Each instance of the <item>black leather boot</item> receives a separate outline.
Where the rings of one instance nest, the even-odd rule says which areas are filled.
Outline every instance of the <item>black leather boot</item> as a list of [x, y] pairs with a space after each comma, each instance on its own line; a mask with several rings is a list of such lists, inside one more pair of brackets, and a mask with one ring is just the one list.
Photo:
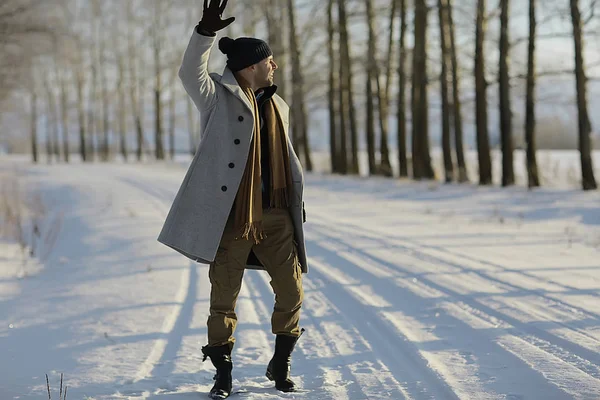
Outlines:
[[209, 358], [216, 369], [216, 374], [214, 377], [215, 383], [208, 396], [213, 399], [225, 399], [231, 394], [232, 388], [232, 372], [233, 364], [231, 358], [232, 345], [227, 344], [220, 346], [206, 346], [202, 347], [202, 353], [204, 354], [203, 361]]
[[[270, 361], [266, 373], [266, 377], [270, 380], [275, 382], [275, 388], [283, 392], [293, 392], [297, 390], [294, 382], [290, 379], [291, 361], [291, 354], [300, 336], [294, 337], [283, 335], [276, 335], [275, 350], [274, 355]], [[304, 332], [303, 328], [300, 335]]]

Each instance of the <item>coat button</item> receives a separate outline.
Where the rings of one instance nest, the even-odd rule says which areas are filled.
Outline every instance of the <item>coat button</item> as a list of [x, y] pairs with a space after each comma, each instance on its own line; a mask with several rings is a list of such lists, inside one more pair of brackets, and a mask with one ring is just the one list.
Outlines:
[[244, 119], [244, 117], [240, 115], [238, 118], [238, 121], [242, 122]]
[[229, 168], [234, 168], [235, 167], [234, 163], [229, 163], [228, 167], [229, 165]]
[[221, 189], [224, 193], [225, 192], [227, 191], [227, 187], [226, 186], [222, 186]]
[[234, 144], [239, 145], [240, 144], [240, 140], [239, 139], [235, 139], [234, 142]]

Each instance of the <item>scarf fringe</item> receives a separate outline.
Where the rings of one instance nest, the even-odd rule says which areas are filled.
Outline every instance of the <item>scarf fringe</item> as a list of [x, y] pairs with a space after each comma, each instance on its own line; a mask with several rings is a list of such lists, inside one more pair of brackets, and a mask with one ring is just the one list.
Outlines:
[[289, 203], [288, 192], [287, 188], [278, 188], [280, 189], [275, 189], [271, 191], [271, 207], [276, 208], [289, 208]]
[[241, 237], [246, 240], [253, 240], [255, 244], [259, 244], [265, 237], [263, 230], [262, 221], [255, 221], [257, 222], [248, 223], [244, 224], [244, 228]]

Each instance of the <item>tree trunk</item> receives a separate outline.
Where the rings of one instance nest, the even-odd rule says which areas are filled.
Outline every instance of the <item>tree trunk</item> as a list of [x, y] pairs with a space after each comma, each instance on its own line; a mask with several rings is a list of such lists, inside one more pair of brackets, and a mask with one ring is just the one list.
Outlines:
[[32, 161], [34, 163], [38, 163], [39, 156], [38, 151], [37, 125], [38, 121], [37, 112], [37, 96], [36, 89], [35, 86], [31, 92], [30, 100], [31, 114], [31, 122], [30, 131], [31, 139]]
[[88, 162], [88, 152], [86, 140], [85, 102], [84, 95], [85, 77], [86, 77], [84, 69], [84, 48], [80, 39], [76, 39], [76, 54], [77, 60], [72, 66], [71, 73], [74, 80], [74, 85], [76, 92], [77, 112], [79, 147], [79, 154], [82, 162]]
[[69, 137], [69, 132], [68, 103], [68, 98], [67, 87], [65, 79], [62, 76], [59, 78], [60, 82], [60, 96], [61, 118], [62, 131], [63, 147], [63, 159], [67, 164], [70, 160]]
[[333, 10], [334, 0], [329, 0], [327, 13], [328, 21], [328, 46], [329, 68], [329, 83], [328, 98], [329, 120], [330, 148], [331, 172], [336, 173], [340, 172], [339, 161], [339, 152], [338, 148], [336, 118], [337, 112], [335, 102], [335, 94], [337, 90], [339, 90], [336, 77], [336, 67], [337, 67], [334, 48], [335, 32], [333, 21]]
[[75, 81], [77, 97], [78, 128], [79, 138], [79, 152], [82, 162], [88, 161], [87, 154], [88, 154], [86, 144], [85, 115], [85, 109], [83, 92], [84, 88], [84, 73], [80, 63], [78, 69], [72, 71]]
[[[171, 87], [171, 96], [169, 100], [169, 113], [170, 117], [169, 122], [169, 155], [172, 162], [175, 158], [175, 141], [176, 119], [176, 101], [175, 84], [177, 78], [173, 77]], [[175, 76], [177, 76], [177, 69], [176, 72]]]
[[46, 89], [47, 100], [46, 103], [46, 114], [45, 118], [46, 122], [45, 124], [46, 136], [46, 149], [47, 163], [50, 164], [52, 163], [53, 144], [52, 135], [52, 117], [53, 113], [52, 110], [52, 106], [51, 93], [48, 92], [48, 89]]
[[61, 157], [60, 146], [60, 126], [58, 106], [58, 102], [53, 90], [49, 88], [49, 96], [51, 100], [52, 124], [52, 130], [53, 138], [52, 142], [53, 146], [53, 153], [56, 162], [60, 162]]
[[163, 136], [162, 123], [162, 116], [161, 93], [161, 75], [159, 63], [160, 63], [160, 58], [159, 51], [155, 51], [155, 61], [156, 65], [155, 72], [154, 102], [155, 106], [155, 158], [158, 160], [163, 160], [164, 158]]
[[513, 149], [512, 134], [512, 117], [510, 93], [510, 82], [508, 61], [509, 53], [509, 39], [508, 35], [509, 23], [509, 0], [501, 0], [501, 25], [500, 46], [499, 69], [499, 88], [500, 110], [500, 128], [502, 152], [502, 187], [514, 185]]
[[339, 64], [339, 80], [340, 84], [339, 93], [339, 103], [340, 139], [340, 162], [339, 166], [341, 174], [347, 174], [349, 167], [348, 163], [349, 159], [348, 154], [348, 147], [347, 140], [348, 136], [347, 129], [347, 121], [349, 117], [348, 92], [347, 84], [348, 80], [346, 76], [348, 73], [349, 66], [347, 62], [349, 57], [346, 56], [345, 51], [347, 47], [342, 46], [342, 40], [347, 40], [346, 19], [342, 20], [340, 16], [340, 9], [344, 7], [343, 2], [345, 0], [337, 0], [338, 6], [339, 42], [339, 49], [340, 53]]
[[441, 50], [441, 75], [440, 80], [441, 84], [442, 116], [442, 140], [443, 156], [445, 176], [445, 182], [450, 184], [454, 179], [454, 172], [451, 145], [450, 107], [449, 100], [448, 73], [449, 57], [449, 50], [448, 45], [449, 37], [447, 19], [446, 15], [448, 11], [446, 0], [438, 0], [438, 10]]
[[584, 54], [581, 16], [579, 6], [579, 0], [570, 0], [571, 15], [572, 19], [574, 43], [575, 49], [575, 66], [577, 97], [579, 136], [579, 144], [582, 178], [582, 186], [583, 190], [593, 190], [597, 189], [597, 184], [594, 177], [593, 164], [591, 154], [591, 145], [590, 134], [592, 129], [587, 108], [587, 79], [585, 73]]
[[393, 175], [389, 154], [388, 138], [389, 96], [392, 74], [391, 69], [393, 50], [394, 24], [397, 7], [397, 0], [391, 0], [390, 23], [385, 74], [386, 83], [382, 89], [378, 65], [376, 69], [377, 73], [377, 87], [379, 110], [380, 142], [380, 161], [378, 173], [387, 177], [392, 177]]
[[400, 0], [400, 17], [401, 21], [400, 26], [399, 53], [399, 59], [398, 74], [399, 80], [397, 109], [397, 138], [399, 169], [399, 177], [408, 177], [408, 165], [406, 139], [407, 132], [406, 123], [406, 98], [405, 94], [406, 88], [406, 74], [405, 70], [406, 60], [406, 35], [407, 29], [406, 12], [406, 0]]
[[125, 68], [124, 61], [120, 55], [118, 63], [119, 67], [118, 94], [118, 98], [119, 108], [118, 113], [120, 146], [120, 152], [124, 162], [128, 162], [127, 139], [127, 128], [125, 111], [126, 109], [126, 104], [125, 81]]
[[456, 158], [458, 166], [458, 182], [468, 182], [468, 177], [464, 153], [463, 134], [463, 127], [461, 106], [460, 93], [460, 87], [457, 54], [455, 39], [455, 32], [453, 16], [452, 0], [445, 0], [447, 8], [447, 21], [449, 29], [450, 45], [450, 49], [452, 68], [453, 100], [450, 110], [454, 124], [454, 131]]
[[[142, 160], [143, 144], [143, 128], [141, 116], [140, 84], [140, 80], [138, 77], [138, 70], [137, 65], [139, 57], [134, 42], [134, 38], [131, 29], [132, 24], [131, 22], [127, 24], [128, 58], [129, 63], [128, 63], [130, 82], [130, 87], [129, 94], [131, 106], [133, 124], [136, 134], [136, 158], [138, 162]], [[132, 2], [127, 2], [127, 20], [132, 22], [133, 16]]]
[[375, 157], [375, 123], [374, 112], [373, 91], [372, 82], [373, 78], [371, 69], [367, 67], [366, 76], [366, 133], [367, 143], [368, 165], [368, 174], [373, 175], [378, 174], [377, 165]]
[[428, 84], [427, 79], [427, 18], [428, 10], [425, 0], [415, 0], [415, 44], [413, 60], [413, 155], [413, 175], [415, 179], [434, 179], [434, 172], [431, 163], [431, 159], [429, 151], [428, 128], [428, 95], [427, 90]]
[[47, 97], [48, 111], [47, 117], [48, 123], [47, 127], [48, 131], [49, 144], [48, 151], [49, 161], [50, 163], [53, 155], [56, 161], [60, 162], [59, 137], [59, 123], [55, 96], [49, 82], [46, 79], [45, 85]]
[[145, 111], [145, 98], [143, 89], [145, 84], [145, 79], [142, 77], [140, 77], [139, 100], [139, 106], [137, 122], [137, 135], [138, 137], [140, 160], [142, 153], [145, 153], [148, 158], [152, 157], [152, 149], [144, 135], [143, 128], [144, 117]]
[[366, 131], [369, 175], [374, 175], [378, 174], [377, 164], [375, 157], [375, 128], [374, 105], [373, 96], [374, 98], [373, 88], [372, 84], [373, 80], [378, 79], [377, 74], [376, 48], [374, 26], [374, 20], [372, 6], [372, 0], [366, 0], [366, 12], [368, 28], [368, 48], [366, 57], [368, 61], [366, 64]]
[[[348, 136], [347, 129], [347, 121], [349, 112], [346, 83], [347, 81], [346, 76], [348, 67], [343, 56], [343, 49], [341, 45], [341, 40], [340, 38], [339, 52], [340, 50], [339, 67], [339, 84], [340, 84], [338, 93], [339, 101], [339, 121], [340, 125], [339, 136], [339, 172], [344, 175], [348, 173], [348, 163], [349, 159], [348, 154], [348, 147], [347, 140]], [[339, 21], [341, 32], [341, 21]]]
[[351, 155], [350, 164], [347, 171], [352, 174], [359, 174], [358, 145], [358, 139], [357, 124], [355, 108], [353, 98], [352, 67], [349, 44], [349, 36], [347, 28], [346, 0], [338, 0], [338, 15], [340, 27], [341, 64], [345, 65], [343, 78], [344, 76], [343, 90], [345, 90], [345, 95], [347, 103], [347, 114], [350, 124], [351, 146]]
[[[122, 48], [115, 47], [116, 66], [118, 70], [116, 93], [118, 97], [118, 108], [116, 111], [116, 116], [118, 120], [119, 152], [124, 162], [128, 162], [127, 139], [126, 108], [126, 91], [125, 87], [126, 83], [126, 69], [125, 60]], [[116, 36], [121, 34], [121, 30], [118, 24], [115, 30], [114, 28], [112, 39], [116, 44], [119, 38]], [[127, 21], [127, 23], [132, 23], [131, 21]]]
[[487, 83], [485, 77], [485, 67], [484, 44], [486, 28], [486, 0], [478, 0], [476, 31], [476, 48], [475, 71], [476, 97], [476, 115], [477, 145], [479, 165], [479, 181], [481, 185], [487, 185], [492, 184], [492, 175], [491, 160], [488, 130], [488, 121], [487, 98]]
[[153, 47], [155, 75], [154, 94], [155, 116], [155, 158], [158, 160], [162, 160], [165, 158], [163, 141], [162, 114], [161, 93], [162, 89], [161, 76], [161, 47], [159, 31], [162, 26], [160, 16], [161, 12], [160, 7], [158, 2], [154, 2], [154, 7], [154, 28], [152, 35], [152, 41]]
[[296, 125], [299, 131], [301, 146], [298, 146], [302, 149], [304, 157], [304, 166], [308, 171], [312, 171], [313, 167], [311, 158], [308, 131], [308, 120], [305, 108], [304, 83], [304, 77], [302, 73], [301, 58], [300, 51], [297, 40], [296, 26], [294, 4], [293, 0], [288, 0], [289, 35], [292, 67], [292, 93], [293, 102], [292, 106], [293, 114], [293, 118], [297, 121]]
[[95, 44], [92, 44], [92, 48], [90, 52], [91, 64], [91, 79], [90, 92], [88, 100], [88, 132], [90, 132], [90, 139], [89, 143], [90, 149], [89, 153], [92, 161], [97, 160], [97, 128], [95, 114], [96, 108], [97, 82], [97, 70], [95, 52]]
[[529, 0], [529, 34], [528, 57], [527, 85], [526, 104], [526, 121], [525, 125], [526, 147], [527, 161], [528, 187], [531, 188], [540, 186], [536, 155], [535, 126], [536, 122], [535, 109], [535, 80], [536, 64], [535, 56], [536, 34], [537, 23], [536, 18], [536, 0]]
[[105, 35], [103, 34], [97, 37], [100, 45], [99, 52], [100, 69], [101, 75], [100, 74], [102, 104], [102, 122], [103, 142], [101, 152], [101, 159], [105, 162], [109, 160], [110, 152], [110, 137], [109, 114], [108, 83], [107, 71], [108, 67], [106, 60], [105, 47]]
[[273, 52], [273, 57], [279, 68], [279, 72], [275, 76], [275, 83], [277, 86], [277, 92], [282, 98], [287, 99], [287, 94], [286, 77], [285, 73], [286, 69], [285, 48], [285, 39], [283, 21], [284, 14], [283, 16], [282, 10], [286, 8], [282, 6], [281, 0], [267, 0], [265, 7], [265, 14], [267, 23], [268, 35], [268, 42]]

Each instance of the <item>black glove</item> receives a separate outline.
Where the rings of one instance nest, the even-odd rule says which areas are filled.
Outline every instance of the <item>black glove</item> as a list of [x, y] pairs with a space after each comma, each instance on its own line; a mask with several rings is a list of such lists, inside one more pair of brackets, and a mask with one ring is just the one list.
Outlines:
[[220, 18], [226, 7], [228, 0], [210, 0], [210, 5], [208, 0], [204, 0], [203, 16], [197, 27], [197, 31], [202, 34], [209, 33], [212, 37], [218, 31], [223, 29], [235, 21], [235, 16], [224, 20]]

